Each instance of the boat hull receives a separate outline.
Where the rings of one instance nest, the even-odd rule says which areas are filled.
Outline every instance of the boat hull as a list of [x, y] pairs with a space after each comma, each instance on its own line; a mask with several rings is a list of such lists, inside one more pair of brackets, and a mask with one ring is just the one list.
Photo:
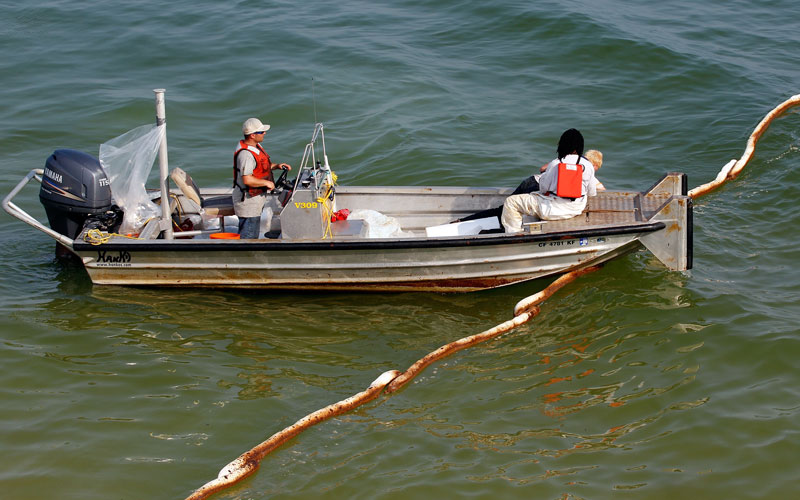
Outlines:
[[[404, 229], [395, 237], [382, 237], [364, 233], [364, 223], [358, 217], [331, 224], [330, 234], [313, 237], [305, 234], [304, 220], [320, 219], [320, 212], [306, 214], [307, 219], [289, 216], [285, 208], [271, 223], [273, 229], [291, 229], [284, 237], [249, 240], [212, 239], [210, 234], [223, 228], [183, 233], [180, 238], [171, 239], [159, 236], [164, 221], [154, 220], [147, 224], [137, 238], [100, 232], [101, 238], [90, 237], [88, 226], [75, 238], [47, 227], [13, 203], [12, 199], [32, 178], [41, 178], [42, 170], [32, 170], [3, 201], [4, 210], [51, 237], [79, 258], [95, 285], [269, 289], [464, 292], [503, 286], [596, 265], [643, 247], [650, 251], [669, 269], [681, 271], [692, 267], [692, 202], [687, 196], [684, 174], [668, 173], [646, 192], [605, 191], [589, 199], [585, 211], [572, 219], [532, 223], [527, 233], [463, 234], [456, 236], [428, 236], [428, 228], [451, 227], [447, 222], [463, 218], [474, 212], [501, 205], [510, 188], [429, 187], [336, 187], [336, 205], [354, 210], [371, 210], [374, 206]], [[230, 201], [230, 191], [200, 193], [207, 200], [214, 196]], [[313, 202], [291, 202], [287, 207], [320, 205]], [[174, 193], [182, 207], [185, 197]], [[224, 222], [222, 212], [214, 212]]]
[[93, 283], [103, 285], [279, 289], [462, 292], [498, 287], [598, 264], [642, 247], [638, 240], [645, 234], [662, 229], [664, 224], [656, 223], [649, 226], [572, 234], [483, 236], [439, 241], [406, 239], [347, 242], [219, 242], [210, 240], [198, 242], [107, 244], [101, 248], [77, 243], [75, 250], [80, 257]]

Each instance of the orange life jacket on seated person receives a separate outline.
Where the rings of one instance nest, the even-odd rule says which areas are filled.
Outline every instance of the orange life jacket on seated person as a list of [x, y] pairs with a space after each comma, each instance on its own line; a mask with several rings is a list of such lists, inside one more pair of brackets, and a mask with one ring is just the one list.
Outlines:
[[237, 158], [240, 153], [245, 150], [251, 153], [254, 157], [256, 161], [256, 166], [252, 175], [260, 179], [265, 179], [274, 182], [271, 166], [271, 161], [269, 156], [263, 148], [259, 145], [253, 146], [249, 146], [240, 140], [238, 149], [234, 152], [233, 169], [233, 173], [234, 177], [233, 182], [234, 187], [238, 186], [242, 191], [244, 200], [244, 192], [246, 189], [251, 197], [257, 196], [270, 190], [265, 187], [247, 187], [244, 183], [239, 181], [239, 171], [237, 167]]
[[558, 163], [556, 196], [571, 199], [576, 199], [582, 197], [582, 177], [584, 166], [578, 162], [578, 164], [570, 164], [562, 162]]

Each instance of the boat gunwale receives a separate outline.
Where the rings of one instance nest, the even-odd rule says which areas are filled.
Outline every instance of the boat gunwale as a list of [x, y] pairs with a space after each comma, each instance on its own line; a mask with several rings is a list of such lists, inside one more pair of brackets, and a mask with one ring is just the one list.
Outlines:
[[370, 239], [302, 241], [292, 240], [180, 240], [110, 241], [96, 245], [75, 239], [73, 249], [77, 252], [99, 250], [153, 251], [168, 251], [172, 252], [201, 251], [215, 252], [222, 251], [295, 251], [402, 249], [464, 247], [473, 246], [490, 246], [528, 243], [555, 240], [577, 239], [583, 237], [597, 237], [656, 231], [664, 229], [666, 224], [661, 221], [601, 227], [546, 233], [529, 234], [525, 233], [433, 238], [414, 238]]

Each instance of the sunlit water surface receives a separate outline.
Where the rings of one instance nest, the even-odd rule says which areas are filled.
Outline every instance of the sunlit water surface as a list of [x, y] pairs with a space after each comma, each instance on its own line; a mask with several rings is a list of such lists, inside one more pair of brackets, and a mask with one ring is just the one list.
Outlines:
[[[645, 190], [665, 171], [687, 171], [691, 187], [711, 179], [729, 159], [739, 157], [754, 126], [774, 106], [799, 91], [800, 8], [795, 2], [673, 2], [633, 6], [619, 1], [518, 3], [402, 1], [387, 6], [368, 2], [59, 2], [0, 5], [2, 195], [58, 147], [97, 152], [98, 144], [153, 119], [153, 88], [166, 87], [170, 165], [185, 167], [204, 187], [230, 184], [230, 155], [244, 119], [256, 115], [273, 125], [265, 141], [273, 158], [297, 165], [315, 120], [324, 122], [330, 160], [342, 184], [511, 186], [553, 157], [560, 132], [574, 126], [607, 158], [599, 176], [609, 188]], [[800, 121], [795, 111], [774, 123], [759, 144], [755, 158], [735, 183], [696, 201], [693, 271], [670, 273], [646, 252], [626, 256], [571, 284], [547, 302], [536, 320], [496, 340], [433, 365], [403, 391], [315, 427], [266, 458], [258, 472], [220, 498], [676, 498], [789, 498], [798, 492], [800, 381], [798, 212]], [[490, 328], [509, 318], [515, 301], [542, 289], [550, 280], [464, 295], [412, 294], [387, 295], [158, 290], [92, 286], [83, 270], [54, 261], [52, 240], [4, 214], [0, 219], [0, 388], [0, 484], [5, 499], [183, 498], [241, 453], [312, 411], [361, 391], [384, 370], [404, 368], [444, 343]], [[34, 188], [16, 198], [21, 207], [43, 217]]]

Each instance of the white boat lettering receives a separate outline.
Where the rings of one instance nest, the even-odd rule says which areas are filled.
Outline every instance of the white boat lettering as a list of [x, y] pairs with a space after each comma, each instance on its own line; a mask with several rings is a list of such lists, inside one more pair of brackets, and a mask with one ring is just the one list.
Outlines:
[[110, 184], [108, 179], [106, 178], [101, 178], [99, 181], [99, 185], [102, 186], [109, 186]]
[[44, 172], [45, 176], [46, 176], [51, 179], [58, 183], [62, 183], [63, 181], [63, 177], [61, 174], [54, 172], [47, 168], [45, 168]]
[[[576, 240], [570, 240], [566, 241], [556, 241], [544, 242], [538, 243], [538, 247], [542, 248], [544, 247], [551, 246], [549, 247], [566, 246], [575, 245]], [[586, 243], [582, 242], [581, 245], [582, 246]]]

